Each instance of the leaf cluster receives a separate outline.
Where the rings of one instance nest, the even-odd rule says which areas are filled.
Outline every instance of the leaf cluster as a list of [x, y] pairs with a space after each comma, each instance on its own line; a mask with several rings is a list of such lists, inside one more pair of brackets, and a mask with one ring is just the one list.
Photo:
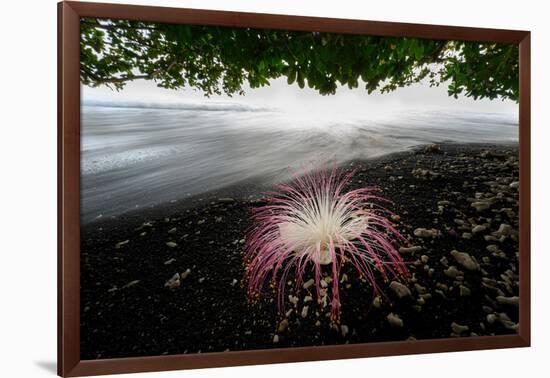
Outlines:
[[82, 18], [81, 23], [81, 82], [90, 86], [106, 85], [120, 91], [128, 81], [139, 79], [153, 80], [158, 86], [173, 89], [188, 87], [201, 91], [207, 96], [218, 94], [243, 94], [244, 84], [256, 88], [268, 85], [274, 78], [285, 77], [289, 85], [308, 86], [322, 95], [334, 94], [339, 86], [364, 87], [368, 93], [378, 90], [383, 93], [416, 83], [426, 78], [431, 86], [448, 82], [449, 94], [456, 97], [461, 94], [475, 98], [506, 98], [518, 100], [518, 45], [512, 45], [405, 38], [391, 38], [375, 36], [258, 29], [166, 24], [135, 21]]

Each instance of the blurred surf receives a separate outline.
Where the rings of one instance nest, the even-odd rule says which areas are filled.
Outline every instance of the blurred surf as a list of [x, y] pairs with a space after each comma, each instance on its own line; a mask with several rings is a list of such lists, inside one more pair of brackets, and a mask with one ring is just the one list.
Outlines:
[[210, 105], [196, 104], [160, 106], [156, 104], [116, 104], [116, 106], [96, 102], [82, 106], [81, 151], [82, 222], [88, 222], [99, 216], [117, 215], [133, 209], [182, 198], [225, 187], [247, 179], [257, 179], [267, 184], [288, 178], [288, 167], [297, 167], [306, 162], [332, 161], [340, 163], [353, 159], [368, 159], [430, 143], [446, 142], [467, 143], [514, 143], [518, 141], [517, 117], [511, 114], [431, 112], [400, 114], [397, 118], [351, 119], [344, 114], [328, 119], [321, 117], [298, 117], [266, 108], [243, 107], [232, 104]]

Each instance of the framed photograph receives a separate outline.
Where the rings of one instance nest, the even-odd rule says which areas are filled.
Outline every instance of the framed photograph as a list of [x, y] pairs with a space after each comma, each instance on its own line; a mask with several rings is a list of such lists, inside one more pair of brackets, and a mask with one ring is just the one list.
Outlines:
[[530, 32], [523, 31], [90, 3], [63, 2], [59, 4], [58, 122], [59, 148], [58, 192], [59, 274], [58, 375], [74, 376], [530, 346]]

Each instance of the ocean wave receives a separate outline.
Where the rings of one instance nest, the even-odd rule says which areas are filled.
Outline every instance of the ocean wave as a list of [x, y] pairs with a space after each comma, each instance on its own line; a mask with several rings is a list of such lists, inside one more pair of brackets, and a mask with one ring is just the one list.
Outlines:
[[176, 110], [205, 111], [258, 112], [265, 112], [276, 111], [272, 108], [255, 106], [237, 103], [213, 101], [207, 102], [175, 102], [171, 103], [161, 102], [163, 103], [140, 101], [113, 101], [90, 99], [85, 99], [82, 103], [83, 106], [93, 107], [114, 108], [132, 108]]
[[309, 122], [305, 119], [297, 121], [285, 113], [246, 112], [240, 111], [212, 112], [197, 108], [166, 108], [98, 107], [83, 107], [81, 134], [82, 210], [83, 222], [100, 215], [116, 215], [135, 208], [199, 194], [232, 185], [242, 180], [259, 179], [267, 184], [288, 178], [288, 167], [296, 167], [311, 161], [340, 163], [355, 159], [367, 159], [410, 149], [428, 143], [509, 143], [518, 141], [518, 127], [515, 115], [464, 113], [451, 113], [401, 114], [398, 119], [380, 121], [360, 119], [341, 121], [315, 119]]

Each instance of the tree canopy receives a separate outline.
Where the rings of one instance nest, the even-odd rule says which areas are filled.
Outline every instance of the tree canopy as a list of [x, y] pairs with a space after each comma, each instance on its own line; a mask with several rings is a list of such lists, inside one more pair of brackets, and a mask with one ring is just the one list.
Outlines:
[[401, 38], [327, 33], [166, 24], [134, 21], [82, 18], [81, 23], [81, 83], [91, 86], [105, 85], [120, 90], [129, 81], [140, 79], [152, 80], [160, 87], [175, 89], [191, 87], [201, 91], [207, 96], [215, 94], [243, 94], [243, 85], [247, 84], [252, 88], [269, 85], [270, 80], [285, 76], [289, 85], [308, 86], [323, 95], [334, 94], [340, 84], [351, 88], [364, 87], [368, 93], [378, 90], [385, 93], [426, 79], [433, 87], [447, 82], [449, 95], [456, 97], [460, 94], [474, 98], [497, 98], [518, 100], [519, 85], [518, 74], [519, 70], [518, 45], [506, 44]]

